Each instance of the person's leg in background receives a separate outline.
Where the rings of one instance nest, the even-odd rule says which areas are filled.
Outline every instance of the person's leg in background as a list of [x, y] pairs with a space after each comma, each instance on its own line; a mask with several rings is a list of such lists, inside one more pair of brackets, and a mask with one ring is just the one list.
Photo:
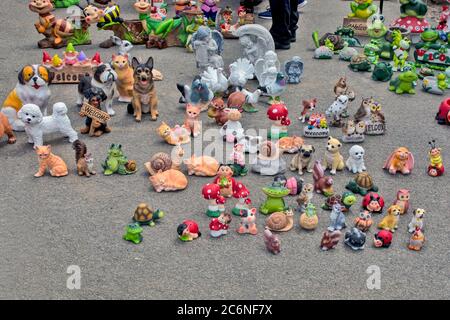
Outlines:
[[[269, 0], [272, 17], [272, 26], [270, 32], [274, 40], [276, 49], [289, 49], [292, 36], [290, 31], [294, 28], [291, 24], [291, 19], [292, 11], [297, 12], [297, 0]], [[295, 6], [291, 9], [291, 3], [295, 3]], [[298, 12], [297, 14], [297, 22], [298, 20]]]
[[291, 42], [295, 42], [296, 40], [296, 30], [298, 29], [299, 13], [297, 8], [298, 0], [290, 0], [290, 13], [289, 17], [290, 17], [289, 21], [290, 41]]

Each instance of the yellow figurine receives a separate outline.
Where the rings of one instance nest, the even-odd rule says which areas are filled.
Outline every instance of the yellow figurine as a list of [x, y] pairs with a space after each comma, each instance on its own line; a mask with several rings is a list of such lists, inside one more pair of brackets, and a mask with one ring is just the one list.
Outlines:
[[378, 225], [379, 230], [380, 229], [387, 230], [393, 233], [394, 233], [397, 228], [398, 228], [398, 224], [399, 216], [402, 210], [400, 206], [396, 205], [391, 205], [388, 210], [387, 215], [382, 219]]
[[442, 149], [440, 147], [436, 147], [436, 143], [434, 139], [428, 143], [429, 144], [431, 148], [429, 152], [428, 153], [429, 159], [428, 174], [433, 177], [442, 176], [445, 170], [443, 164], [443, 162], [441, 152]]
[[354, 0], [354, 1], [350, 3], [350, 5], [351, 13], [347, 15], [349, 16], [347, 17], [352, 18], [367, 19], [378, 11], [378, 7], [372, 3], [374, 1], [372, 0]]

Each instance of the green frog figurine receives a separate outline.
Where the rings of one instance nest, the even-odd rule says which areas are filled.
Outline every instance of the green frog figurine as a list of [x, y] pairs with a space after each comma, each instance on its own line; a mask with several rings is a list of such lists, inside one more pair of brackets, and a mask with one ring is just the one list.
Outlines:
[[370, 17], [372, 15], [377, 12], [378, 9], [376, 5], [373, 4], [373, 0], [354, 0], [354, 1], [350, 3], [351, 14], [350, 12], [347, 17], [351, 18], [366, 19]]
[[271, 214], [275, 212], [279, 212], [288, 210], [289, 208], [285, 203], [284, 198], [290, 194], [290, 189], [287, 188], [276, 182], [274, 182], [271, 186], [262, 188], [263, 193], [267, 195], [266, 201], [261, 205], [259, 209], [261, 213], [266, 215]]
[[137, 171], [135, 161], [129, 161], [122, 151], [122, 146], [119, 144], [112, 144], [109, 149], [107, 159], [101, 164], [102, 166], [104, 175], [108, 176], [116, 173], [122, 175], [127, 175], [135, 173]]
[[126, 232], [123, 237], [124, 240], [132, 242], [135, 244], [137, 244], [141, 243], [143, 239], [142, 235], [143, 229], [140, 225], [138, 222], [134, 223], [128, 224], [126, 228]]

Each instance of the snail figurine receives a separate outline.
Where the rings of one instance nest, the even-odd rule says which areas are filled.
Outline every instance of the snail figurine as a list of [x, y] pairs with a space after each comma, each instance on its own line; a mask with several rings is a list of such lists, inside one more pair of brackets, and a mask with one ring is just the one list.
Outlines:
[[292, 210], [287, 210], [289, 211], [280, 212], [276, 212], [272, 213], [269, 217], [266, 218], [266, 226], [269, 230], [273, 231], [282, 232], [286, 232], [292, 229], [293, 227], [293, 218], [294, 214]]
[[172, 164], [173, 166], [172, 160], [169, 154], [163, 152], [159, 152], [152, 156], [150, 160], [144, 164], [145, 167], [149, 173], [152, 176], [158, 173], [166, 171], [170, 169], [172, 169]]

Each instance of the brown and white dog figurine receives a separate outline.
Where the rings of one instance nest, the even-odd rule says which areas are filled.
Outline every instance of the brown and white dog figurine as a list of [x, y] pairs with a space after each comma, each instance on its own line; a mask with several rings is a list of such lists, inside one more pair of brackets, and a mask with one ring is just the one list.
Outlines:
[[[138, 59], [134, 57], [132, 60], [132, 65], [134, 72], [134, 81], [132, 102], [128, 106], [128, 113], [135, 116], [136, 121], [141, 122], [142, 113], [151, 113], [151, 120], [156, 121], [159, 114], [157, 108], [158, 101], [153, 79], [153, 59], [151, 56], [145, 64], [140, 63]], [[144, 110], [143, 106], [147, 107]]]
[[303, 109], [299, 118], [299, 120], [303, 123], [309, 119], [309, 113], [310, 113], [315, 109], [317, 102], [317, 98], [312, 98], [314, 99], [304, 100], [302, 101]]

